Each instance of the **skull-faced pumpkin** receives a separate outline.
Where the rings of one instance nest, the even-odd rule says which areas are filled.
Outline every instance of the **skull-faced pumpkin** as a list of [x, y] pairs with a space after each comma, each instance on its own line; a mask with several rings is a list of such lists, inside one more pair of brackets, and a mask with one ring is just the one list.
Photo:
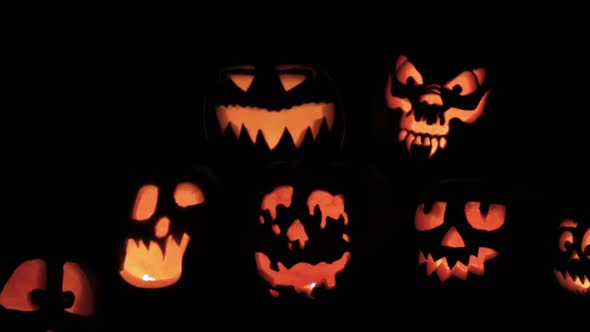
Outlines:
[[283, 64], [270, 61], [262, 61], [255, 64], [243, 64], [224, 67], [219, 71], [218, 80], [212, 88], [207, 99], [206, 122], [206, 137], [209, 143], [220, 142], [223, 147], [231, 149], [222, 153], [244, 152], [255, 153], [264, 156], [289, 156], [300, 155], [316, 150], [339, 149], [343, 135], [343, 115], [336, 86], [330, 76], [324, 71], [314, 66], [299, 64]]
[[270, 294], [277, 298], [283, 290], [290, 289], [314, 299], [317, 289], [330, 290], [336, 287], [338, 275], [346, 269], [351, 258], [350, 246], [349, 219], [347, 212], [345, 198], [342, 193], [334, 193], [321, 189], [303, 190], [291, 185], [278, 185], [263, 197], [261, 204], [260, 225], [260, 233], [267, 242], [261, 243], [255, 254], [255, 260], [258, 273], [270, 286]]
[[173, 285], [181, 278], [183, 267], [183, 259], [191, 238], [189, 234], [183, 230], [183, 223], [190, 222], [191, 210], [196, 206], [203, 204], [206, 200], [203, 192], [199, 186], [190, 182], [179, 182], [171, 186], [165, 185], [145, 184], [138, 189], [131, 212], [131, 216], [137, 237], [130, 237], [126, 239], [125, 252], [120, 272], [121, 277], [130, 285], [140, 288], [161, 288]]
[[559, 228], [559, 236], [557, 244], [558, 251], [554, 273], [557, 280], [562, 287], [569, 292], [586, 296], [590, 296], [590, 226], [580, 218], [567, 218], [560, 223]]
[[424, 267], [426, 275], [431, 276], [435, 275], [441, 282], [445, 282], [451, 278], [465, 280], [473, 276], [483, 276], [487, 274], [487, 263], [495, 259], [500, 253], [497, 247], [502, 230], [506, 220], [507, 206], [495, 197], [490, 197], [484, 192], [478, 192], [479, 188], [474, 189], [471, 185], [464, 186], [466, 183], [451, 183], [443, 184], [432, 196], [417, 205], [414, 221], [419, 246], [418, 264]]
[[388, 108], [399, 112], [399, 126], [397, 134], [397, 140], [404, 145], [408, 153], [423, 154], [429, 158], [434, 156], [437, 152], [446, 149], [448, 144], [452, 144], [450, 136], [454, 121], [472, 124], [482, 117], [486, 109], [486, 104], [491, 91], [488, 83], [486, 67], [475, 67], [451, 66], [444, 68], [432, 68], [432, 64], [422, 62], [408, 55], [400, 54], [396, 59], [395, 64], [387, 78], [385, 97]]

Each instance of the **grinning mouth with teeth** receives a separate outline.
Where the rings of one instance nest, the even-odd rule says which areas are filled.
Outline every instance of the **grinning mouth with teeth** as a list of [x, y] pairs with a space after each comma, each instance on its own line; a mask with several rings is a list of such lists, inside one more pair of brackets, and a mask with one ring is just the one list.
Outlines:
[[407, 129], [400, 129], [398, 137], [398, 141], [404, 143], [408, 152], [411, 154], [412, 145], [418, 146], [430, 149], [429, 156], [430, 158], [437, 152], [439, 148], [445, 149], [447, 145], [447, 140], [446, 136], [436, 135], [432, 135], [428, 133], [423, 133], [414, 131]]
[[304, 141], [309, 131], [315, 142], [317, 139], [324, 122], [328, 129], [332, 130], [334, 123], [334, 103], [308, 103], [277, 111], [271, 111], [264, 108], [234, 105], [224, 106], [217, 106], [216, 111], [218, 122], [222, 133], [230, 126], [236, 137], [240, 137], [244, 129], [252, 142], [257, 143], [258, 139], [263, 139], [270, 150], [275, 149], [283, 136], [288, 135], [292, 140], [295, 147], [299, 149]]
[[430, 253], [426, 255], [421, 251], [419, 252], [418, 265], [426, 265], [426, 273], [429, 277], [436, 271], [436, 273], [441, 282], [445, 282], [452, 276], [453, 276], [462, 280], [467, 280], [469, 274], [481, 275], [485, 275], [485, 262], [490, 260], [498, 256], [498, 252], [493, 249], [485, 247], [479, 247], [477, 255], [470, 255], [469, 260], [467, 264], [458, 261], [452, 266], [450, 266], [446, 257], [439, 258], [438, 260], [435, 260]]
[[554, 267], [554, 273], [560, 285], [564, 288], [572, 292], [582, 294], [582, 295], [586, 294], [590, 295], [590, 278], [583, 274], [571, 274], [567, 271], [560, 271]]
[[146, 246], [145, 240], [127, 239], [125, 257], [120, 274], [124, 280], [133, 285], [140, 285], [141, 288], [160, 288], [169, 286], [175, 283], [180, 279], [182, 272], [182, 263], [184, 254], [190, 240], [190, 236], [183, 232], [180, 242], [171, 235], [167, 236], [162, 246], [155, 241], [149, 241]]

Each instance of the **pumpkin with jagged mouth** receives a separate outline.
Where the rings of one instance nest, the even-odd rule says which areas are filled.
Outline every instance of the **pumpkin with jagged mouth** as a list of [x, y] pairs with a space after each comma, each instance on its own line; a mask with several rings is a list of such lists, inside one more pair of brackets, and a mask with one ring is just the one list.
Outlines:
[[120, 276], [130, 285], [140, 288], [162, 288], [170, 286], [178, 282], [182, 275], [183, 267], [183, 259], [191, 238], [189, 234], [182, 229], [183, 220], [191, 209], [204, 203], [205, 199], [204, 193], [198, 185], [190, 182], [179, 182], [172, 188], [163, 185], [145, 184], [139, 188], [132, 209], [131, 216], [137, 237], [130, 237], [125, 240], [125, 252], [120, 272]]
[[336, 86], [327, 73], [311, 66], [295, 64], [271, 64], [265, 63], [254, 65], [238, 65], [226, 67], [220, 70], [218, 80], [207, 97], [206, 127], [205, 131], [207, 140], [221, 142], [224, 146], [243, 151], [256, 151], [263, 154], [276, 155], [284, 154], [289, 155], [333, 147], [339, 147], [343, 136], [342, 113], [339, 105]]
[[397, 141], [404, 145], [409, 155], [417, 155], [431, 158], [450, 144], [450, 135], [455, 121], [469, 125], [475, 123], [483, 116], [490, 91], [486, 68], [477, 66], [465, 68], [459, 68], [452, 66], [445, 70], [431, 67], [444, 64], [432, 65], [406, 55], [401, 54], [397, 58], [393, 67], [387, 78], [385, 93], [385, 98], [388, 108], [395, 111], [399, 111], [399, 126], [396, 137]]
[[590, 296], [590, 229], [587, 224], [580, 222], [581, 218], [566, 218], [559, 225], [558, 255], [557, 262], [554, 268], [554, 273], [557, 280], [561, 287], [572, 293], [586, 296]]
[[343, 195], [319, 189], [313, 190], [297, 190], [289, 184], [276, 187], [264, 196], [261, 203], [260, 225], [259, 234], [262, 240], [254, 255], [258, 273], [270, 287], [269, 291], [272, 296], [277, 297], [284, 292], [302, 294], [311, 299], [315, 299], [318, 293], [332, 290], [336, 287], [338, 275], [346, 269], [351, 257], [350, 248], [350, 237], [347, 230], [349, 222]]
[[443, 189], [417, 205], [414, 221], [419, 246], [418, 259], [418, 265], [423, 266], [427, 276], [435, 276], [443, 283], [452, 278], [466, 281], [472, 275], [482, 277], [487, 274], [487, 263], [497, 258], [499, 254], [497, 237], [499, 232], [504, 226], [506, 218], [506, 204], [492, 201], [488, 196], [464, 191], [472, 185], [465, 183], [451, 183], [439, 187]]

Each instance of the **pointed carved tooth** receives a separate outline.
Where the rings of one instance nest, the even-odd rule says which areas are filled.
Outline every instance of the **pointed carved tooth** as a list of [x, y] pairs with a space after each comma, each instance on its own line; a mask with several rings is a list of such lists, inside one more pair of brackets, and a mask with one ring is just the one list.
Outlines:
[[444, 282], [448, 280], [452, 274], [446, 258], [442, 258], [442, 262], [441, 263], [438, 267], [436, 271], [439, 278], [442, 282]]
[[437, 262], [434, 261], [432, 256], [430, 255], [432, 254], [428, 254], [427, 258], [426, 269], [427, 275], [430, 276], [436, 269], [438, 265], [437, 266]]
[[216, 113], [221, 132], [225, 131], [229, 123], [228, 114], [228, 109], [224, 107], [219, 107], [216, 109]]
[[335, 119], [334, 111], [335, 107], [334, 103], [322, 103], [318, 104], [320, 105], [322, 116], [322, 120], [325, 119], [329, 129], [331, 130], [333, 128]]
[[408, 135], [408, 131], [404, 129], [401, 129], [398, 135], [398, 141], [400, 142], [404, 140], [407, 136]]
[[430, 157], [431, 157], [437, 152], [438, 146], [439, 143], [437, 138], [435, 137], [434, 136], [431, 140], [431, 150], [429, 156]]
[[411, 152], [411, 146], [415, 138], [415, 136], [411, 133], [410, 132], [406, 138], [406, 142], [405, 140], [407, 150], [410, 154]]
[[469, 270], [468, 266], [458, 261], [452, 269], [452, 275], [462, 280], [466, 280], [468, 277]]
[[429, 137], [428, 136], [424, 136], [423, 145], [426, 146], [431, 146], [431, 141]]
[[422, 251], [419, 251], [418, 263], [419, 265], [423, 264], [427, 262], [427, 260], [425, 256]]
[[444, 137], [440, 137], [439, 141], [440, 147], [441, 149], [445, 149], [447, 145], [447, 141], [446, 137], [442, 136]]
[[420, 135], [416, 135], [416, 137], [414, 141], [414, 144], [421, 146], [422, 144], [422, 136]]

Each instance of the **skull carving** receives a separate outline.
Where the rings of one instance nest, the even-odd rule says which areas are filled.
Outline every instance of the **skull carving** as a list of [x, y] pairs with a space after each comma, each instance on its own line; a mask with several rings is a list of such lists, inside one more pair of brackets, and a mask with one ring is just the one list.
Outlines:
[[404, 144], [409, 154], [422, 150], [427, 152], [428, 158], [432, 157], [441, 149], [445, 149], [449, 143], [449, 135], [453, 120], [469, 124], [476, 122], [483, 115], [490, 90], [486, 84], [486, 71], [485, 67], [470, 68], [444, 75], [437, 75], [429, 76], [430, 72], [419, 69], [412, 59], [404, 55], [398, 55], [393, 71], [388, 75], [385, 96], [388, 108], [401, 111], [400, 126], [397, 139]]
[[345, 206], [344, 195], [319, 189], [309, 191], [303, 190], [297, 191], [289, 184], [276, 187], [262, 198], [260, 221], [261, 232], [269, 241], [261, 245], [255, 253], [256, 266], [259, 274], [271, 287], [270, 294], [278, 298], [280, 289], [291, 288], [297, 293], [304, 293], [309, 299], [314, 299], [317, 290], [323, 288], [330, 290], [336, 288], [336, 278], [348, 265], [351, 256], [349, 246], [350, 238], [347, 232], [349, 221]]

